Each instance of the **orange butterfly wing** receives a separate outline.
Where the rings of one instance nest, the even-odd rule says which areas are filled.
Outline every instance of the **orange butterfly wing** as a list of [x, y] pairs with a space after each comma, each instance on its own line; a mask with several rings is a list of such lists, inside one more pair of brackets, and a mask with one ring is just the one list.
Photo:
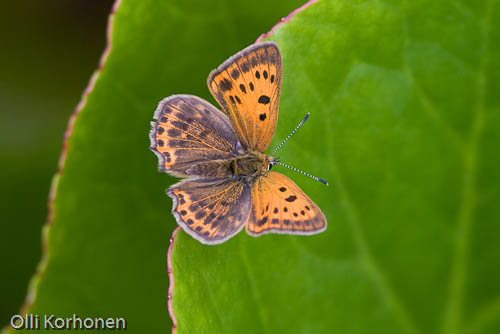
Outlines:
[[252, 205], [250, 216], [246, 226], [247, 233], [253, 236], [257, 236], [264, 233], [271, 233], [300, 234], [304, 235], [315, 234], [324, 231], [327, 226], [326, 218], [318, 206], [290, 179], [281, 173], [270, 171], [257, 178], [251, 189]]
[[282, 75], [282, 58], [277, 45], [273, 42], [264, 42], [249, 46], [227, 60], [221, 65], [210, 73], [207, 83], [212, 94], [221, 106], [224, 112], [228, 114], [234, 131], [238, 139], [245, 148], [264, 152], [268, 147], [273, 137], [277, 123]]

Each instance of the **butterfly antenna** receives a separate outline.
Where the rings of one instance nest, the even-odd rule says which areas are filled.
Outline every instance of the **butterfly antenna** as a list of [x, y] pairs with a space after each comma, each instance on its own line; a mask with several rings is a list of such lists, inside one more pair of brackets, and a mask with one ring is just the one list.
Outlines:
[[[296, 168], [283, 163], [279, 161], [274, 161], [273, 164], [275, 164], [283, 166], [293, 170], [307, 176], [312, 178], [328, 186], [328, 182], [322, 179], [305, 172]], [[307, 117], [306, 118], [307, 120]]]
[[305, 122], [309, 118], [310, 114], [309, 111], [304, 118], [297, 126], [286, 138], [271, 154], [272, 155], [282, 147], [292, 136]]

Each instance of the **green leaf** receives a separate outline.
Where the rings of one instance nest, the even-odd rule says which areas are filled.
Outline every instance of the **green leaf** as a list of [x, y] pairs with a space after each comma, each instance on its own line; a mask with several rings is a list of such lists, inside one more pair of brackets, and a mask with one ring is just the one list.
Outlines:
[[310, 119], [280, 152], [281, 160], [330, 181], [329, 188], [292, 171], [280, 170], [295, 180], [323, 210], [330, 225], [324, 234], [305, 237], [270, 235], [254, 238], [242, 233], [220, 246], [206, 247], [179, 230], [171, 256], [174, 282], [172, 305], [180, 333], [500, 333], [500, 244], [497, 239], [500, 234], [500, 157], [498, 150], [500, 143], [500, 27], [497, 23], [500, 13], [500, 1], [473, 2], [445, 1], [337, 1], [315, 2], [278, 27], [270, 38], [278, 43], [283, 53], [284, 76], [279, 121], [273, 147], [288, 134], [307, 112], [311, 112]]
[[165, 96], [180, 92], [196, 94], [208, 98], [206, 75], [228, 55], [250, 44], [282, 17], [301, 4], [300, 0], [281, 1], [275, 4], [262, 0], [253, 1], [251, 8], [244, 3], [230, 3], [226, 1], [123, 1], [119, 4], [112, 23], [110, 51], [96, 78], [95, 85], [85, 97], [83, 107], [76, 117], [66, 147], [63, 171], [56, 179], [51, 224], [45, 228], [45, 257], [33, 281], [26, 311], [40, 316], [53, 314], [57, 317], [124, 317], [127, 321], [127, 333], [157, 333], [169, 331], [172, 325], [167, 308], [167, 292], [169, 284], [167, 269], [167, 251], [171, 234], [176, 224], [170, 212], [171, 203], [164, 190], [176, 180], [158, 172], [156, 158], [149, 148], [150, 121], [158, 102]]

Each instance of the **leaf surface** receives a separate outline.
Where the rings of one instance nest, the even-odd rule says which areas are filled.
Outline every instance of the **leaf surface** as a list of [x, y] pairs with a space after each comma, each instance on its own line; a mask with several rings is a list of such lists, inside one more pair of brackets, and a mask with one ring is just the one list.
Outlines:
[[269, 38], [277, 42], [283, 54], [283, 85], [278, 126], [271, 149], [284, 139], [308, 111], [311, 118], [278, 153], [282, 161], [330, 181], [329, 188], [290, 170], [279, 170], [292, 178], [323, 210], [330, 225], [324, 234], [305, 237], [270, 235], [254, 238], [242, 233], [220, 246], [206, 247], [180, 230], [176, 235], [172, 255], [174, 282], [172, 305], [179, 333], [492, 333], [500, 332], [500, 245], [497, 240], [500, 233], [499, 125], [500, 117], [500, 26], [495, 23], [500, 15], [500, 2], [418, 1], [346, 1], [336, 0], [313, 3], [276, 28]]

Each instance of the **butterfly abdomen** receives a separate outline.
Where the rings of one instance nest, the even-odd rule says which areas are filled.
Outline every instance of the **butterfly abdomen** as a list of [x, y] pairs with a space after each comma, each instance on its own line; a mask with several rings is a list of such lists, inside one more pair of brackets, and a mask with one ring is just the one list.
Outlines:
[[198, 163], [187, 169], [185, 174], [213, 178], [238, 177], [256, 177], [267, 171], [273, 159], [273, 158], [259, 152], [251, 153], [229, 159], [212, 160]]
[[200, 162], [187, 169], [185, 174], [213, 178], [238, 177], [255, 177], [260, 175], [269, 169], [269, 167], [274, 158], [268, 156], [259, 152], [254, 152], [228, 159], [223, 159]]
[[193, 166], [186, 170], [187, 175], [194, 175], [204, 177], [217, 178], [221, 178], [230, 177], [233, 175], [230, 166], [230, 160], [213, 160], [199, 163]]

